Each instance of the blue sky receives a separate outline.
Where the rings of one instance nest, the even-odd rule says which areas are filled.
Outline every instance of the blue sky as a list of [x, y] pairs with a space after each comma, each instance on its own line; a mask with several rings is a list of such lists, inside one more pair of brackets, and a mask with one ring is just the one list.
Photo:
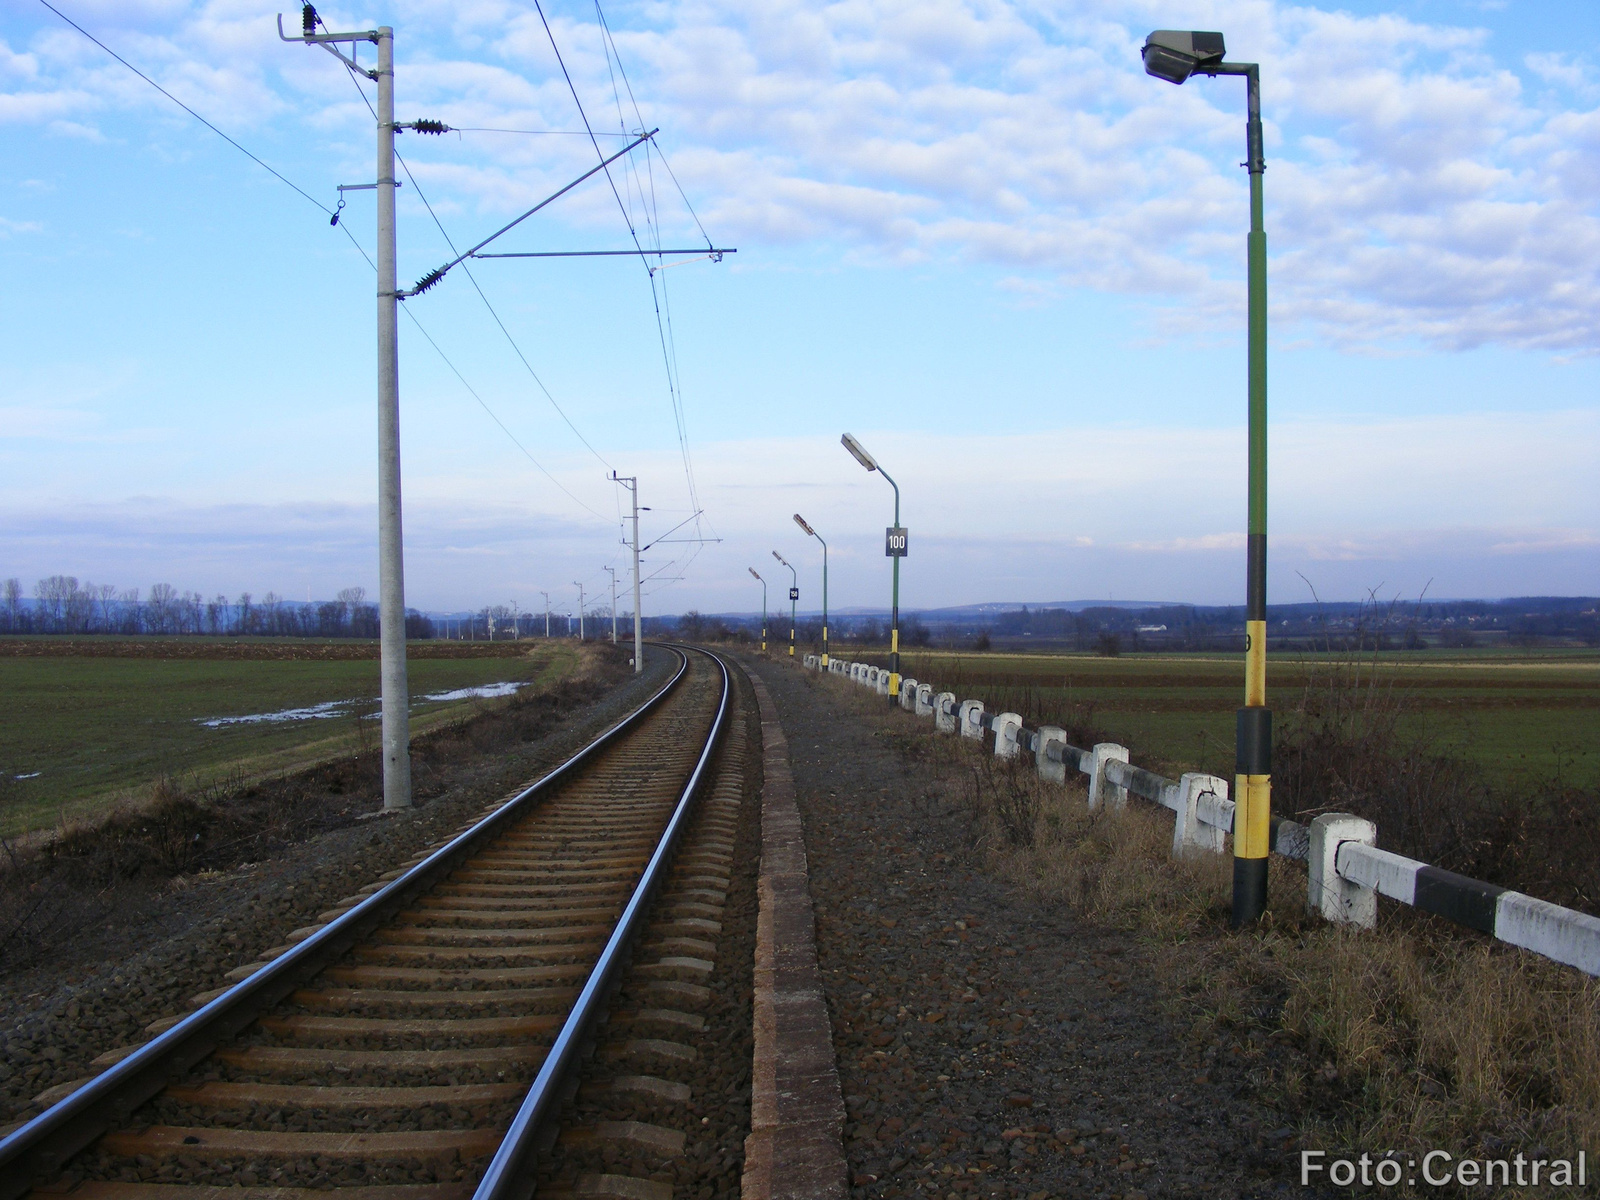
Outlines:
[[[551, 3], [551, 26], [591, 120], [607, 136], [648, 123], [705, 230], [738, 254], [661, 273], [707, 544], [662, 543], [649, 554], [646, 611], [747, 608], [759, 600], [747, 565], [786, 585], [772, 548], [802, 567], [811, 607], [818, 556], [790, 519], [798, 509], [830, 540], [834, 605], [882, 603], [890, 493], [838, 447], [841, 431], [857, 433], [899, 479], [913, 548], [904, 573], [909, 605], [1102, 597], [1237, 602], [1243, 587], [1243, 95], [1236, 79], [1169, 85], [1143, 75], [1136, 48], [1154, 26], [1223, 29], [1233, 58], [1262, 62], [1272, 305], [1272, 598], [1600, 593], [1600, 7], [1440, 0], [1358, 5], [1002, 0], [698, 3], [604, 8], [638, 110], [614, 77], [592, 4]], [[372, 273], [351, 242], [319, 212], [38, 5], [9, 0], [0, 17], [0, 257], [5, 260], [0, 405], [0, 577], [71, 573], [97, 582], [320, 597], [375, 581]], [[422, 607], [567, 604], [622, 562], [610, 470], [640, 475], [648, 540], [692, 511], [649, 282], [637, 259], [479, 262], [471, 269], [520, 351], [595, 452], [571, 433], [461, 272], [407, 305], [481, 399], [560, 486], [530, 462], [406, 319], [400, 328], [409, 600]], [[278, 41], [271, 6], [70, 0], [58, 7], [328, 207], [338, 184], [371, 181], [373, 125], [356, 86], [328, 54]], [[321, 10], [330, 28], [396, 27], [398, 115], [477, 129], [578, 130], [580, 120], [531, 5], [412, 3]], [[466, 132], [398, 144], [450, 238], [469, 245], [594, 163], [584, 137]], [[594, 180], [506, 238], [506, 249], [622, 248], [632, 243], [612, 191]], [[695, 246], [697, 225], [656, 157], [615, 178], [642, 236]], [[410, 184], [400, 195], [401, 276], [411, 281], [453, 255]], [[371, 250], [371, 193], [352, 193], [342, 223]]]

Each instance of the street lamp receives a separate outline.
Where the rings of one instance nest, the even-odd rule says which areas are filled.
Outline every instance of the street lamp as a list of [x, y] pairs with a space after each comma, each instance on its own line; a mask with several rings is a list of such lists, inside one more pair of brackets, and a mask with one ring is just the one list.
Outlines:
[[761, 627], [761, 649], [764, 654], [767, 649], [767, 586], [765, 580], [752, 568], [748, 568], [750, 574], [762, 583], [763, 599], [763, 611]]
[[1222, 33], [1161, 30], [1150, 33], [1142, 52], [1147, 73], [1180, 85], [1193, 74], [1245, 76], [1247, 84], [1247, 166], [1250, 186], [1250, 227], [1247, 239], [1248, 320], [1248, 503], [1245, 706], [1237, 712], [1234, 845], [1233, 924], [1236, 929], [1259, 918], [1265, 910], [1270, 842], [1271, 714], [1266, 704], [1267, 408], [1267, 264], [1262, 185], [1264, 166], [1258, 64], [1224, 62], [1225, 47]]
[[793, 657], [795, 653], [796, 606], [799, 593], [796, 570], [774, 549], [772, 553], [775, 559], [791, 571], [792, 585], [790, 590], [791, 610], [791, 622], [789, 656]]
[[894, 524], [886, 532], [886, 556], [893, 558], [889, 696], [892, 703], [897, 703], [900, 683], [898, 635], [899, 562], [907, 553], [907, 532], [900, 524], [900, 495], [897, 483], [887, 474], [868, 451], [849, 432], [841, 436], [841, 443], [868, 472], [879, 472], [894, 488], [895, 502]]
[[828, 568], [827, 563], [828, 555], [827, 544], [797, 512], [793, 519], [807, 535], [814, 537], [821, 543], [823, 550], [822, 599], [822, 645], [821, 666], [825, 671], [829, 665], [828, 644]]
[[584, 614], [585, 605], [583, 584], [575, 580], [573, 585], [579, 589], [579, 639], [581, 643], [585, 640], [584, 619]]

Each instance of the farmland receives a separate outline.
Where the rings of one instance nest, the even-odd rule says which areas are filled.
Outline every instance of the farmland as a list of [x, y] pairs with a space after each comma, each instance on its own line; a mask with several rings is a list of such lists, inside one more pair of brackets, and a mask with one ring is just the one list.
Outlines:
[[[5, 737], [0, 746], [0, 834], [9, 837], [94, 813], [168, 775], [187, 784], [274, 773], [376, 746], [379, 675], [375, 642], [213, 639], [102, 638], [0, 639], [0, 693], [6, 697]], [[425, 730], [492, 701], [470, 696], [426, 698], [501, 683], [548, 684], [579, 669], [581, 652], [569, 642], [413, 643], [409, 657], [413, 730]]]
[[[1401, 731], [1478, 765], [1496, 784], [1538, 784], [1555, 779], [1580, 787], [1600, 786], [1600, 652], [1580, 649], [1539, 651], [1392, 652], [1361, 657], [1301, 653], [1268, 658], [1268, 701], [1284, 721], [1315, 689], [1327, 687], [1332, 676], [1355, 680], [1399, 707]], [[1072, 717], [1101, 729], [1133, 749], [1134, 759], [1231, 776], [1234, 714], [1242, 701], [1242, 656], [1183, 653], [1102, 657], [1089, 654], [1011, 654], [935, 651], [902, 654], [902, 673], [997, 707], [1010, 707], [1032, 721]], [[887, 654], [842, 649], [841, 655], [887, 664]]]

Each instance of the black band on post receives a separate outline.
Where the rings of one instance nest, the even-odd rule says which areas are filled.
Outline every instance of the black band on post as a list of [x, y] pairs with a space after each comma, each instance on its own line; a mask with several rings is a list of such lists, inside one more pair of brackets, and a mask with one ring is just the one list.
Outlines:
[[1258, 920], [1266, 908], [1267, 894], [1268, 858], [1251, 859], [1235, 857], [1233, 869], [1233, 905], [1231, 923], [1233, 928], [1239, 929]]
[[1243, 775], [1270, 775], [1272, 754], [1272, 710], [1262, 707], [1247, 707], [1236, 711], [1236, 773]]
[[1267, 534], [1248, 534], [1247, 539], [1247, 621], [1263, 621], [1267, 620], [1266, 605], [1266, 578]]

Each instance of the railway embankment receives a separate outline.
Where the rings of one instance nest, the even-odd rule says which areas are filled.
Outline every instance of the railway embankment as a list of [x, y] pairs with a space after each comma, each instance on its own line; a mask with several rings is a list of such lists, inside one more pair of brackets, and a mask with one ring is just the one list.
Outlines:
[[[21, 880], [7, 927], [13, 934], [0, 1005], [0, 1127], [36, 1115], [55, 1090], [93, 1073], [93, 1059], [140, 1037], [152, 1022], [188, 1011], [191, 996], [220, 987], [226, 974], [311, 923], [334, 902], [435, 842], [495, 798], [555, 765], [660, 686], [674, 664], [669, 654], [650, 654], [642, 676], [621, 673], [548, 699], [532, 697], [520, 716], [500, 707], [443, 735], [436, 760], [426, 761], [416, 809], [397, 816], [357, 821], [357, 812], [373, 810], [378, 801], [347, 786], [360, 764], [279, 779], [285, 813], [245, 795], [221, 802], [240, 806], [240, 845], [216, 847], [216, 863], [174, 873], [159, 867], [99, 875], [24, 859], [6, 866], [34, 874]], [[28, 925], [48, 909], [57, 916], [43, 935]], [[502, 738], [498, 725], [522, 723], [517, 738]], [[231, 820], [227, 812], [200, 816], [216, 828]], [[492, 757], [475, 751], [474, 739], [496, 747]]]

